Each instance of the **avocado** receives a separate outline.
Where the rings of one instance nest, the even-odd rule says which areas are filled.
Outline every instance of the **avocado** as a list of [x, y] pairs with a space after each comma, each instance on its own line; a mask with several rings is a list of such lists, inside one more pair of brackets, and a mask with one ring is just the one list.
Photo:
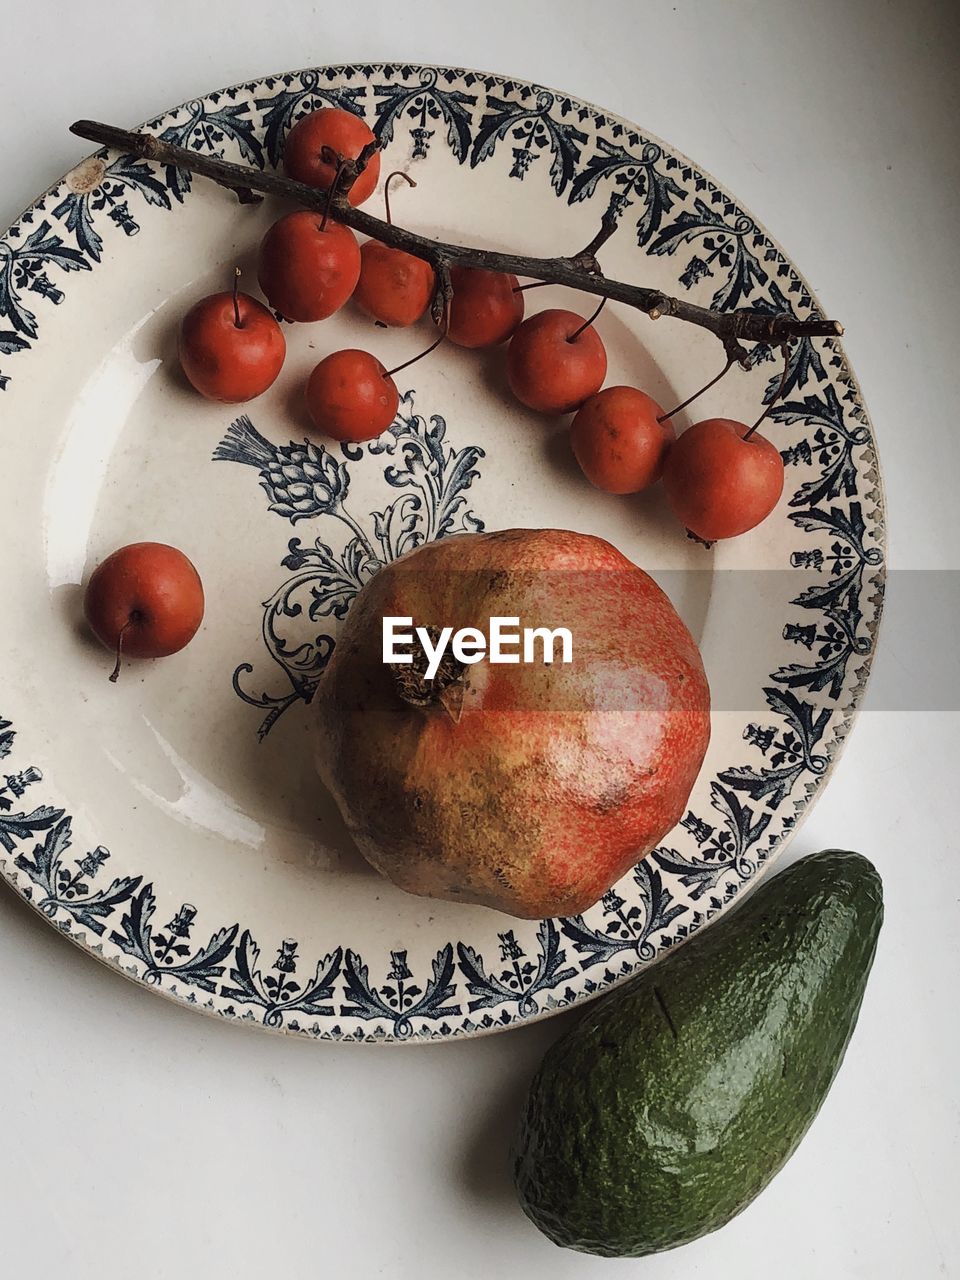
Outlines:
[[876, 869], [860, 854], [831, 850], [805, 857], [757, 887], [742, 904], [666, 958], [589, 1008], [583, 1019], [548, 1051], [526, 1099], [515, 1155], [515, 1180], [524, 1212], [557, 1245], [606, 1256], [640, 1256], [679, 1246], [723, 1226], [754, 1199], [792, 1154], [820, 1108], [839, 1067], [856, 1022], [883, 918], [882, 885]]

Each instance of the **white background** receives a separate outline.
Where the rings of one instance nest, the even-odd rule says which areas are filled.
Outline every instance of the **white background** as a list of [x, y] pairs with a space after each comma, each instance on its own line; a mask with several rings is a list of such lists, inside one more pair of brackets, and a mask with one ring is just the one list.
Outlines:
[[[556, 1250], [520, 1214], [507, 1174], [507, 1151], [522, 1090], [547, 1045], [570, 1023], [567, 1017], [480, 1041], [401, 1049], [318, 1045], [255, 1034], [196, 1016], [148, 995], [76, 953], [4, 890], [0, 901], [0, 1272], [12, 1276], [251, 1277], [559, 1277], [918, 1278], [960, 1274], [957, 979], [960, 971], [956, 818], [960, 715], [876, 710], [865, 712], [827, 792], [796, 838], [790, 856], [833, 845], [860, 849], [876, 862], [886, 882], [887, 920], [857, 1033], [835, 1086], [801, 1149], [754, 1205], [720, 1233], [660, 1258], [610, 1262]], [[405, 3], [308, 4], [298, 0], [72, 4], [0, 0], [0, 225], [85, 154], [65, 127], [79, 115], [132, 125], [186, 98], [241, 79], [312, 63], [377, 60], [453, 63], [530, 78], [613, 109], [690, 154], [757, 213], [808, 276], [829, 314], [838, 316], [878, 434], [888, 493], [891, 565], [898, 569], [960, 568], [957, 507], [960, 328], [958, 31], [951, 4], [762, 0], [477, 4]], [[898, 622], [895, 574], [877, 669], [888, 681], [929, 660], [922, 625], [908, 643]]]

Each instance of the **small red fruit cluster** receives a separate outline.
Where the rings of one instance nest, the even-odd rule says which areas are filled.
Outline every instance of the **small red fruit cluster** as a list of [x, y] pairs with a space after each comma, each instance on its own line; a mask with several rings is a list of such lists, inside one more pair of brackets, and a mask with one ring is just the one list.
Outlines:
[[[457, 346], [478, 349], [507, 342], [507, 380], [518, 401], [539, 413], [577, 413], [570, 429], [573, 453], [591, 484], [615, 494], [641, 493], [662, 478], [669, 504], [690, 533], [707, 543], [751, 530], [775, 508], [783, 489], [783, 464], [775, 446], [742, 422], [716, 418], [699, 422], [677, 440], [669, 415], [639, 387], [603, 387], [608, 355], [591, 319], [555, 307], [524, 319], [524, 291], [514, 274], [455, 267], [451, 272], [452, 295], [442, 320], [442, 335]], [[359, 248], [352, 231], [328, 216], [305, 210], [280, 218], [261, 241], [258, 277], [269, 304], [288, 320], [325, 320], [353, 297], [364, 313], [385, 326], [412, 326], [427, 311], [437, 283], [429, 262], [372, 239]], [[200, 301], [185, 318], [180, 336], [180, 359], [189, 379], [204, 396], [236, 402], [258, 396], [276, 379], [284, 356], [283, 333], [266, 306], [235, 290]], [[307, 380], [306, 402], [317, 429], [337, 440], [360, 443], [382, 434], [396, 417], [399, 395], [393, 376], [371, 352], [348, 349], [323, 358]], [[328, 107], [307, 115], [290, 130], [283, 159], [291, 178], [330, 191], [338, 181], [337, 157], [355, 158], [375, 139], [367, 125], [350, 112]], [[376, 151], [348, 194], [354, 206], [373, 194], [381, 168]], [[390, 182], [396, 177], [414, 183], [405, 173], [389, 176], [383, 195], [390, 223]]]
[[[326, 214], [301, 209], [281, 217], [265, 234], [259, 249], [258, 282], [272, 309], [288, 321], [315, 322], [335, 314], [352, 295], [365, 313], [386, 326], [408, 326], [418, 320], [430, 305], [435, 283], [433, 269], [422, 260], [372, 240], [361, 249], [352, 231]], [[266, 306], [236, 289], [200, 300], [183, 318], [178, 351], [184, 372], [194, 388], [206, 397], [230, 403], [242, 403], [264, 393], [278, 377], [286, 350], [281, 327]], [[378, 437], [395, 419], [400, 396], [390, 372], [370, 353], [353, 349], [332, 353], [315, 367], [306, 385], [306, 403], [317, 428], [340, 442], [361, 442]], [[284, 150], [284, 165], [293, 179], [332, 193], [339, 179], [341, 158], [354, 159], [375, 139], [367, 125], [350, 112], [326, 107], [306, 115], [289, 131]], [[380, 157], [376, 151], [349, 191], [349, 202], [357, 206], [374, 192], [380, 171]]]
[[[689, 532], [707, 543], [747, 531], [773, 511], [783, 489], [783, 466], [777, 449], [751, 427], [726, 419], [708, 419], [687, 430], [678, 442], [668, 414], [642, 390], [624, 385], [602, 389], [608, 365], [604, 345], [592, 322], [603, 305], [589, 320], [569, 310], [548, 309], [524, 319], [524, 291], [513, 274], [457, 266], [450, 273], [452, 295], [441, 322], [441, 336], [467, 349], [489, 348], [509, 341], [506, 363], [508, 384], [519, 401], [532, 410], [549, 414], [576, 413], [571, 430], [572, 449], [584, 473], [595, 486], [616, 494], [640, 493], [663, 477], [667, 499]], [[310, 322], [329, 318], [352, 296], [365, 315], [386, 326], [411, 326], [428, 311], [437, 284], [432, 266], [416, 256], [371, 239], [360, 248], [351, 230], [324, 213], [302, 210], [282, 216], [267, 232], [260, 246], [258, 281], [272, 309], [289, 321]], [[235, 289], [200, 301], [184, 318], [180, 339], [181, 362], [188, 379], [204, 396], [241, 403], [262, 393], [273, 383], [283, 362], [285, 346], [281, 330], [268, 308]], [[362, 442], [378, 437], [394, 421], [400, 397], [392, 374], [368, 351], [349, 349], [331, 353], [315, 367], [306, 385], [306, 404], [317, 428], [337, 441]], [[343, 161], [355, 159], [375, 141], [369, 126], [349, 111], [325, 107], [304, 117], [290, 130], [283, 153], [286, 170], [297, 181], [331, 192], [336, 189]], [[356, 206], [373, 194], [381, 168], [376, 150], [348, 193]], [[402, 172], [387, 177], [384, 194], [389, 224], [391, 180], [414, 181]]]
[[745, 424], [721, 418], [702, 420], [677, 439], [671, 418], [648, 394], [632, 386], [601, 387], [608, 367], [604, 345], [592, 325], [603, 303], [589, 320], [567, 310], [546, 310], [522, 322], [513, 333], [507, 355], [507, 377], [514, 395], [529, 408], [549, 414], [575, 413], [571, 427], [571, 447], [584, 475], [596, 487], [621, 496], [646, 490], [663, 478], [666, 497], [674, 513], [692, 535], [706, 543], [739, 535], [756, 526], [772, 512], [781, 496], [784, 480], [783, 461], [774, 445]]
[[607, 366], [605, 348], [592, 323], [602, 309], [603, 302], [588, 320], [570, 311], [555, 309], [541, 312], [520, 323], [511, 338], [507, 356], [507, 378], [514, 395], [529, 408], [548, 414], [575, 413], [571, 427], [571, 448], [585, 476], [595, 487], [621, 496], [646, 490], [663, 478], [666, 495], [673, 512], [691, 534], [707, 544], [751, 530], [771, 513], [782, 495], [784, 466], [776, 447], [745, 424], [721, 418], [702, 420], [677, 439], [671, 420], [677, 409], [668, 414], [648, 394], [630, 385], [602, 388]]
[[[84, 594], [84, 612], [92, 633], [117, 656], [111, 679], [117, 681], [123, 658], [154, 658], [172, 655], [190, 642], [204, 619], [204, 592], [197, 569], [181, 551], [163, 543], [141, 542], [121, 547], [102, 562], [91, 575]], [[228, 403], [241, 403], [263, 394], [279, 376], [287, 350], [280, 324], [265, 304], [239, 290], [239, 270], [232, 290], [202, 298], [181, 320], [178, 355], [187, 380], [206, 398]], [[290, 320], [315, 321], [335, 313], [354, 292], [361, 274], [361, 252], [350, 229], [307, 210], [283, 216], [266, 234], [260, 249], [259, 282], [272, 307]], [[308, 399], [314, 416], [341, 439], [353, 439], [357, 430], [379, 434], [395, 417], [397, 391], [379, 363], [363, 352], [343, 352], [321, 363], [309, 380]], [[286, 170], [297, 180], [329, 189], [337, 168], [326, 160], [329, 150], [354, 158], [373, 137], [366, 125], [351, 113], [324, 109], [304, 118], [290, 131], [285, 152]], [[388, 283], [399, 271], [394, 259], [377, 258], [368, 252], [373, 293], [394, 299], [402, 290]], [[423, 301], [418, 312], [391, 313], [390, 323], [409, 323], [427, 308], [432, 288], [432, 271], [414, 258], [408, 294], [417, 281]], [[376, 153], [349, 193], [356, 205], [373, 193], [379, 174], [379, 157]]]
[[[588, 319], [565, 309], [546, 309], [524, 320], [524, 290], [514, 275], [455, 266], [450, 273], [451, 295], [441, 321], [441, 334], [423, 356], [445, 339], [467, 349], [491, 348], [509, 341], [505, 370], [511, 391], [527, 408], [550, 415], [575, 413], [571, 427], [572, 450], [585, 476], [600, 490], [629, 495], [649, 488], [662, 477], [668, 502], [689, 532], [706, 542], [735, 536], [754, 527], [773, 510], [783, 489], [783, 463], [774, 445], [741, 422], [718, 418], [698, 422], [677, 439], [669, 416], [646, 392], [626, 385], [602, 389], [608, 365], [605, 348], [592, 323], [604, 304]], [[360, 247], [351, 229], [331, 218], [329, 204], [325, 213], [303, 210], [284, 215], [268, 230], [259, 247], [258, 282], [272, 309], [288, 321], [313, 322], [332, 316], [352, 297], [365, 314], [383, 326], [406, 327], [419, 321], [431, 305], [437, 284], [432, 266], [420, 258], [372, 239]], [[203, 588], [195, 567], [183, 553], [165, 544], [140, 542], [119, 549], [94, 571], [84, 596], [85, 613], [93, 633], [117, 655], [112, 680], [118, 677], [122, 657], [160, 657], [176, 652], [192, 639], [204, 616]], [[203, 397], [227, 403], [242, 403], [263, 394], [279, 376], [287, 350], [281, 326], [266, 305], [239, 290], [239, 269], [232, 290], [202, 298], [182, 319], [179, 337], [179, 358], [187, 379]], [[326, 356], [313, 370], [305, 387], [306, 405], [318, 429], [339, 442], [364, 442], [378, 437], [395, 419], [400, 398], [393, 376], [372, 353], [348, 348]], [[351, 112], [325, 107], [304, 117], [289, 131], [284, 150], [285, 170], [294, 179], [334, 195], [345, 160], [354, 160], [376, 140], [367, 125]], [[375, 150], [347, 193], [354, 207], [373, 195], [380, 174], [380, 156]], [[390, 184], [395, 177], [416, 185], [407, 174], [390, 174], [383, 188], [387, 219], [390, 224]]]
[[775, 445], [746, 424], [727, 418], [709, 418], [696, 423], [677, 438], [670, 418], [650, 396], [633, 387], [615, 385], [590, 397], [577, 412], [571, 427], [571, 445], [582, 471], [596, 487], [619, 495], [645, 491], [662, 478], [669, 506], [691, 535], [706, 543], [737, 536], [755, 527], [771, 513], [781, 497], [784, 481], [784, 463]]

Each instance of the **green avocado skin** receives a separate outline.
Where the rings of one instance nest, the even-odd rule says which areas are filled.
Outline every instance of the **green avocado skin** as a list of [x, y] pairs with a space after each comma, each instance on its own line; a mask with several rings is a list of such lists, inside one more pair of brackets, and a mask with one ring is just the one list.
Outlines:
[[874, 866], [858, 853], [831, 850], [805, 857], [758, 887], [742, 904], [669, 957], [596, 1004], [547, 1054], [528, 1092], [516, 1148], [515, 1179], [524, 1212], [557, 1245], [606, 1256], [641, 1256], [682, 1245], [724, 1225], [751, 1202], [792, 1154], [819, 1110], [838, 1069], [855, 1026], [883, 917], [882, 884]]

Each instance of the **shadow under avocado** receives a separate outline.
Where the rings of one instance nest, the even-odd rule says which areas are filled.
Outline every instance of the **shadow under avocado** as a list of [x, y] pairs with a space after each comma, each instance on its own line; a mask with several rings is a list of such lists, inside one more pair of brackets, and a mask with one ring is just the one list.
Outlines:
[[455, 1175], [471, 1198], [499, 1211], [508, 1206], [519, 1208], [513, 1177], [513, 1153], [523, 1107], [531, 1081], [546, 1051], [579, 1020], [580, 1010], [554, 1015], [547, 1019], [494, 1036], [484, 1045], [470, 1047], [491, 1052], [509, 1047], [510, 1076], [485, 1097], [474, 1101], [473, 1120], [465, 1135]]

